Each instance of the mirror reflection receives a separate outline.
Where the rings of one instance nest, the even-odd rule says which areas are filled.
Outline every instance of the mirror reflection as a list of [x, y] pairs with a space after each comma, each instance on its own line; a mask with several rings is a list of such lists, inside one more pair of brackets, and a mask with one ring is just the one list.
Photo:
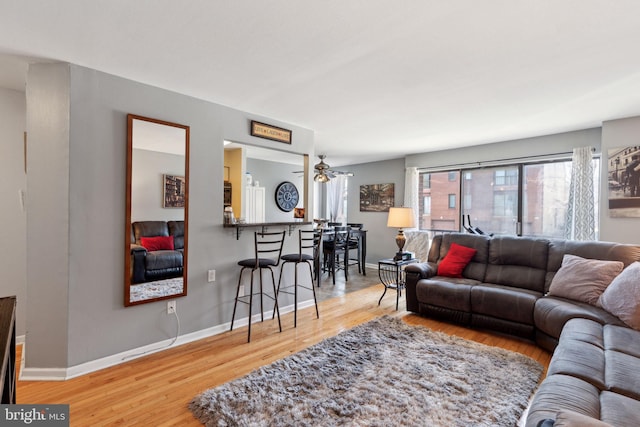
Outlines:
[[188, 178], [189, 126], [133, 115], [128, 115], [128, 142], [126, 219], [125, 280], [125, 306], [134, 305], [187, 295], [186, 275], [187, 245]]
[[235, 142], [225, 142], [224, 175], [224, 196], [225, 222], [229, 221], [230, 214], [237, 221], [250, 223], [291, 222], [304, 219], [305, 195], [305, 155], [292, 153], [267, 148], [257, 147]]

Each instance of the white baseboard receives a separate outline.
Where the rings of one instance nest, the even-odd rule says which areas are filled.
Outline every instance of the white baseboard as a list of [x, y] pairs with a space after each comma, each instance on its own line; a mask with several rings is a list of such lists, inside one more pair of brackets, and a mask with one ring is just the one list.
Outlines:
[[[24, 366], [25, 345], [23, 347], [19, 381], [62, 381], [70, 379], [113, 366], [148, 355], [184, 344], [206, 338], [229, 331], [230, 322], [175, 337], [95, 360], [87, 362], [67, 368], [28, 368]], [[234, 327], [248, 326], [248, 316], [235, 320]], [[303, 309], [314, 305], [313, 298], [299, 303], [298, 310]], [[294, 304], [280, 308], [281, 315], [294, 311]], [[260, 320], [260, 314], [256, 314], [251, 317], [254, 322]], [[264, 313], [265, 318], [269, 318], [272, 314], [272, 310]]]

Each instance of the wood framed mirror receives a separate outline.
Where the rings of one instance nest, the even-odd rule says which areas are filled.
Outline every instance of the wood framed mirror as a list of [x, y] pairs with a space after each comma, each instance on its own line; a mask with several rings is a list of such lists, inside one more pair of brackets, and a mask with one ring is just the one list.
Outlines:
[[124, 306], [130, 306], [179, 297], [187, 295], [188, 208], [189, 194], [189, 126], [130, 114], [127, 117], [127, 161], [125, 239]]

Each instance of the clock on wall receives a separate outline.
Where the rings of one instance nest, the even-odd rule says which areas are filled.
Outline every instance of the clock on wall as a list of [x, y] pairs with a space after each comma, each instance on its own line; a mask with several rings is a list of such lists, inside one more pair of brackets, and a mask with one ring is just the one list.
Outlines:
[[293, 210], [297, 205], [299, 200], [299, 194], [297, 189], [295, 185], [290, 182], [286, 181], [279, 184], [276, 189], [275, 194], [275, 200], [277, 205], [279, 209], [285, 212], [289, 212]]

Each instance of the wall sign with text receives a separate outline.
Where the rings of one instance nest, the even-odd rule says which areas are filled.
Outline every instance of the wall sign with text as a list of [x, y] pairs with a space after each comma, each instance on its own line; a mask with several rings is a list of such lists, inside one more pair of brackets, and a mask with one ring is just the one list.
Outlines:
[[250, 133], [253, 136], [272, 140], [289, 144], [293, 143], [292, 142], [292, 131], [282, 128], [251, 120], [251, 124]]

